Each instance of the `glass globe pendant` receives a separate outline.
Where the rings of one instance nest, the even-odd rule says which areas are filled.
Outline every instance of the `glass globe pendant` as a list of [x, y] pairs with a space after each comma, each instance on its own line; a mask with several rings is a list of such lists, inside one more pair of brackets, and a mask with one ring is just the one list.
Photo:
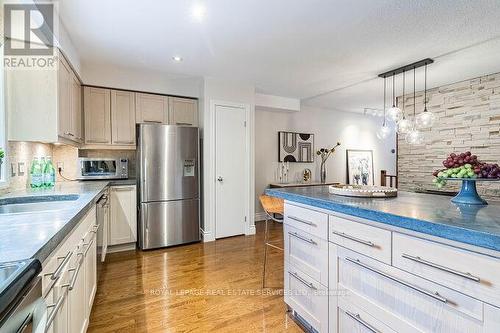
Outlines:
[[424, 99], [424, 108], [423, 112], [416, 116], [415, 119], [415, 124], [418, 129], [422, 129], [429, 128], [433, 126], [435, 121], [435, 116], [432, 112], [428, 111], [426, 106], [427, 102], [426, 91], [427, 93], [427, 64], [425, 67], [425, 78]]
[[384, 76], [384, 108], [383, 123], [381, 127], [377, 130], [376, 135], [381, 140], [386, 138], [390, 135], [391, 131], [391, 129], [387, 126], [386, 119], [386, 103], [385, 105], [386, 99], [386, 79]]
[[402, 119], [397, 122], [396, 129], [397, 133], [400, 134], [406, 134], [412, 130], [413, 128], [413, 122], [405, 118], [405, 86], [406, 80], [405, 75], [405, 71], [403, 71], [403, 94], [402, 96], [403, 100]]
[[377, 138], [383, 140], [381, 139], [386, 139], [391, 133], [391, 129], [384, 123], [377, 131], [376, 134]]
[[395, 104], [395, 76], [393, 73], [393, 82], [392, 86], [393, 90], [393, 103], [392, 107], [387, 110], [387, 119], [391, 120], [392, 121], [397, 122], [402, 118], [402, 114], [401, 109], [397, 108]]
[[423, 133], [416, 129], [412, 129], [411, 131], [407, 133], [405, 139], [408, 144], [413, 145], [419, 145], [423, 143], [425, 138], [424, 137]]

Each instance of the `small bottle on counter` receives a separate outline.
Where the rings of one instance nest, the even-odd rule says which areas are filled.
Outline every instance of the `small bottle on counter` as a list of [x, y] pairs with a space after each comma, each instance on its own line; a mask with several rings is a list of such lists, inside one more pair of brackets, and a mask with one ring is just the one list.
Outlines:
[[56, 176], [54, 167], [52, 163], [50, 155], [45, 158], [46, 161], [44, 170], [43, 175], [44, 173], [44, 186], [47, 187], [53, 187], [55, 184]]
[[35, 157], [33, 161], [32, 162], [30, 172], [30, 184], [31, 188], [39, 188], [43, 186], [44, 177], [43, 176], [43, 171], [39, 158]]

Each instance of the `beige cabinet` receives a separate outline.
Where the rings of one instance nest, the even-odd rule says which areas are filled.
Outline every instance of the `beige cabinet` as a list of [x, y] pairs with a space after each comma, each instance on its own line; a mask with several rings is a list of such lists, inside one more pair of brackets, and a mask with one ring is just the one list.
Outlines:
[[198, 127], [198, 104], [197, 100], [185, 98], [171, 97], [169, 99], [169, 124], [176, 125], [180, 125], [191, 126]]
[[142, 93], [136, 93], [136, 121], [139, 123], [157, 123], [168, 124], [168, 97], [159, 95]]
[[82, 86], [80, 82], [74, 73], [72, 73], [71, 86], [71, 96], [70, 119], [70, 136], [72, 135], [71, 139], [83, 144], [83, 121], [82, 98]]
[[108, 245], [115, 245], [131, 243], [135, 242], [137, 239], [137, 217], [136, 194], [136, 188], [134, 184], [130, 186], [113, 186], [110, 190], [110, 210], [111, 214], [109, 230]]
[[[58, 57], [57, 70], [37, 70], [13, 69], [5, 72], [5, 96], [8, 125], [8, 140], [15, 141], [38, 141], [50, 143], [63, 143], [78, 146], [81, 141], [82, 127], [81, 118], [76, 113], [81, 112], [81, 97], [79, 102], [75, 86], [80, 84], [78, 77], [63, 54], [59, 52]], [[80, 111], [76, 106], [80, 102]]]
[[111, 144], [111, 119], [110, 96], [110, 89], [97, 88], [93, 87], [84, 87], [84, 103], [85, 125], [85, 144]]
[[112, 144], [125, 145], [130, 145], [135, 146], [135, 120], [136, 116], [135, 107], [135, 93], [126, 91], [111, 90], [111, 121], [112, 127], [111, 131], [112, 135]]

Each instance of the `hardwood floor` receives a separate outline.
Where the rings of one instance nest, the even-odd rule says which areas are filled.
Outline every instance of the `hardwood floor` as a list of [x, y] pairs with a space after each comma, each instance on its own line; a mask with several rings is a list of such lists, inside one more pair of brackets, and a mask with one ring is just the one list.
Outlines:
[[[100, 274], [97, 293], [92, 312], [88, 332], [302, 332], [301, 328], [286, 314], [282, 289], [261, 289], [261, 280], [264, 251], [263, 240], [263, 231], [264, 223], [258, 222], [256, 236], [239, 236], [208, 243], [199, 243], [171, 248], [151, 251], [132, 251], [108, 255]], [[283, 252], [270, 248], [268, 254], [268, 271], [266, 286], [283, 287]], [[282, 226], [272, 222], [271, 235], [274, 240], [282, 240]]]

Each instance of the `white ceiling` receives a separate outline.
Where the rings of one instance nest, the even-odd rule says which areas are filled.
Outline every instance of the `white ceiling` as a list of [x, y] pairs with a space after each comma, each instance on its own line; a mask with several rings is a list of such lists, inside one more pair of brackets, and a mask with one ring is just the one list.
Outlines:
[[[500, 0], [233, 0], [60, 0], [60, 10], [63, 21], [77, 49], [84, 66], [112, 64], [116, 66], [190, 76], [207, 76], [236, 79], [255, 83], [258, 92], [300, 98], [307, 104], [341, 110], [358, 111], [365, 107], [380, 107], [382, 80], [374, 79], [378, 73], [428, 57], [436, 58], [436, 63], [429, 67], [430, 87], [456, 81], [487, 73], [500, 72], [500, 20]], [[207, 10], [203, 20], [197, 21], [190, 15], [194, 4], [202, 4]], [[182, 55], [184, 62], [174, 63], [171, 58], [175, 55]]]

